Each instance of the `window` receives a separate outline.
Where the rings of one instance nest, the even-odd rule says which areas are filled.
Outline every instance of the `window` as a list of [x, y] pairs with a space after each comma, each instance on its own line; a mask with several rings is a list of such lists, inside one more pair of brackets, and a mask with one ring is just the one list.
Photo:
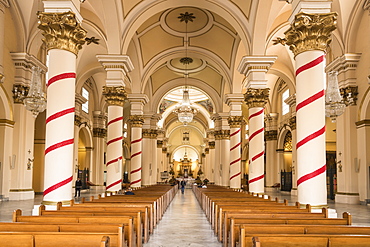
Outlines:
[[89, 92], [84, 88], [82, 88], [82, 95], [87, 101], [83, 104], [82, 105], [82, 110], [87, 113], [89, 112], [89, 106], [88, 108], [89, 102]]
[[285, 90], [282, 94], [282, 115], [284, 115], [288, 113], [289, 113], [289, 105], [285, 103], [285, 101], [289, 96], [289, 89]]

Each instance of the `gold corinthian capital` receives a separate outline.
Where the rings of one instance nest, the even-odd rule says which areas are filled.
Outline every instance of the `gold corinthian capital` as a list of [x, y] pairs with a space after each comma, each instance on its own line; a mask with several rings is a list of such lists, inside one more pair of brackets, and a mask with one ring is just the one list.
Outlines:
[[300, 13], [295, 16], [295, 19], [290, 28], [285, 33], [285, 39], [281, 39], [276, 43], [280, 43], [288, 45], [295, 56], [303, 52], [313, 50], [320, 50], [326, 52], [327, 47], [331, 42], [331, 35], [332, 31], [336, 29], [337, 13], [333, 12], [332, 13], [316, 14], [312, 14]]
[[83, 29], [77, 21], [74, 12], [54, 13], [38, 12], [39, 25], [38, 28], [43, 31], [42, 34], [44, 37], [43, 42], [46, 44], [47, 50], [56, 49], [60, 49], [69, 51], [73, 53], [77, 56], [79, 51], [85, 43], [86, 33], [87, 33], [85, 29]]
[[125, 91], [124, 87], [113, 87], [103, 86], [103, 94], [106, 98], [106, 102], [110, 105], [124, 106], [124, 101], [125, 100], [127, 95]]
[[144, 122], [144, 117], [141, 115], [130, 115], [128, 120], [131, 124], [132, 127], [142, 127], [142, 126]]
[[242, 126], [243, 121], [243, 117], [241, 116], [231, 116], [229, 117], [228, 118], [228, 122], [230, 127], [233, 128], [240, 128], [241, 124]]
[[244, 97], [245, 101], [249, 108], [260, 107], [264, 107], [268, 100], [269, 94], [269, 88], [260, 89], [252, 88], [248, 88], [246, 94], [245, 92]]

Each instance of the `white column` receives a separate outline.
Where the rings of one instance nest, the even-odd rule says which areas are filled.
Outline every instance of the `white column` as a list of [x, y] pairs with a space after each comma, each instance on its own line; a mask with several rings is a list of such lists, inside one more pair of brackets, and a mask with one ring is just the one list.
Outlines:
[[105, 114], [102, 114], [101, 111], [94, 111], [93, 114], [94, 121], [93, 124], [93, 144], [94, 148], [93, 155], [94, 159], [92, 170], [93, 171], [90, 178], [91, 182], [97, 185], [102, 186], [104, 183], [104, 173], [105, 169], [104, 162], [104, 153], [106, 149], [106, 145], [105, 140], [107, 133], [105, 119]]
[[296, 5], [290, 19], [292, 27], [285, 32], [286, 38], [282, 40], [283, 44], [287, 44], [295, 55], [296, 93], [296, 113], [297, 135], [297, 171], [298, 201], [302, 204], [309, 204], [316, 208], [326, 207], [327, 203], [326, 178], [325, 112], [325, 95], [324, 91], [326, 83], [325, 64], [325, 51], [331, 40], [331, 33], [336, 27], [336, 13], [329, 13], [331, 3], [326, 1], [317, 1], [314, 5], [308, 6], [308, 2], [303, 1]]
[[[10, 7], [9, 1], [7, 0], [0, 0], [0, 47], [4, 47], [4, 42], [5, 38], [4, 37], [5, 23], [4, 19], [5, 15], [5, 9]], [[4, 49], [0, 49], [0, 81], [3, 80], [3, 73], [4, 67], [3, 69], [4, 63], [3, 61], [4, 57]]]
[[[362, 54], [349, 53], [337, 58], [326, 67], [326, 71], [337, 71], [340, 90], [344, 100], [348, 106], [345, 111], [344, 114], [338, 117], [336, 123], [336, 144], [337, 190], [335, 196], [335, 201], [341, 203], [358, 204], [360, 200], [359, 197], [359, 188], [360, 184], [355, 181], [360, 181], [360, 165], [361, 161], [358, 156], [357, 149], [358, 151], [357, 129], [353, 122], [357, 120], [358, 109], [356, 105], [357, 103], [357, 66]], [[364, 187], [366, 183], [360, 185]]]
[[215, 158], [216, 154], [215, 149], [215, 141], [213, 140], [208, 143], [209, 147], [209, 158], [208, 158], [210, 166], [210, 174], [208, 178], [210, 182], [215, 183], [216, 183], [215, 180], [216, 169], [215, 168]]
[[213, 178], [216, 185], [222, 185], [221, 176], [222, 178], [222, 171], [220, 166], [221, 164], [221, 136], [220, 132], [221, 126], [221, 118], [218, 115], [212, 116], [215, 123], [215, 129], [214, 134], [215, 140], [214, 151], [215, 149], [214, 156], [214, 178]]
[[[49, 8], [45, 2], [45, 13], [39, 13], [39, 28], [43, 31], [44, 41], [48, 50], [47, 96], [46, 127], [44, 193], [43, 204], [53, 205], [60, 201], [68, 203], [72, 196], [73, 153], [74, 133], [75, 90], [76, 74], [76, 55], [85, 42], [86, 32], [78, 23], [82, 20], [76, 8], [71, 5], [67, 8], [76, 12], [64, 12], [68, 9], [59, 10], [63, 13], [55, 13], [55, 8]], [[67, 18], [76, 22], [63, 22]], [[73, 40], [70, 39], [71, 34], [77, 38]], [[54, 27], [58, 27], [58, 31], [54, 31]]]
[[357, 122], [356, 123], [357, 130], [358, 160], [358, 177], [359, 199], [362, 204], [369, 204], [370, 200], [370, 188], [369, 190], [370, 182], [370, 165], [369, 167], [370, 161], [370, 142], [369, 144], [370, 136], [370, 120], [362, 120]]
[[[13, 163], [13, 159], [12, 146], [7, 144], [5, 141], [0, 141], [0, 153], [4, 154], [0, 159], [1, 165], [0, 174], [2, 179], [0, 182], [0, 200], [9, 200], [9, 194], [11, 178], [11, 173], [10, 171]], [[0, 140], [12, 140], [13, 136], [15, 122], [7, 119], [0, 119]]]
[[221, 141], [220, 139], [221, 145], [221, 162], [220, 162], [222, 170], [221, 185], [224, 186], [228, 187], [230, 184], [230, 130], [221, 130], [220, 137], [221, 135]]
[[131, 169], [130, 173], [131, 177], [131, 186], [134, 187], [141, 187], [142, 183], [142, 129], [142, 125], [144, 121], [143, 117], [140, 115], [131, 115], [129, 120], [131, 123]]
[[246, 76], [245, 85], [247, 91], [245, 94], [245, 100], [249, 108], [249, 192], [264, 193], [264, 156], [265, 152], [264, 139], [264, 107], [268, 100], [269, 94], [269, 89], [267, 88], [267, 82], [266, 75], [269, 69], [278, 57], [275, 56], [244, 56], [238, 67], [238, 71]]
[[280, 170], [278, 169], [277, 158], [277, 130], [270, 130], [265, 132], [266, 146], [266, 174], [265, 179], [266, 187], [271, 187], [276, 183], [280, 183], [280, 179], [278, 178], [278, 174], [280, 174]]
[[143, 129], [142, 132], [142, 152], [146, 155], [142, 156], [142, 169], [141, 174], [142, 179], [141, 184], [145, 186], [150, 185], [151, 183], [152, 162], [153, 162], [152, 157], [153, 149], [152, 151], [151, 144], [151, 129]]

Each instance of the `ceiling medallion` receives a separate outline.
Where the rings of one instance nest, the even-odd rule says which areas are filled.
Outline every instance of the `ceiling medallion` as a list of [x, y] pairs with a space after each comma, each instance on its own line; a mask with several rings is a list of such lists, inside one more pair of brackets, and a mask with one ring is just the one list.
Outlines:
[[183, 65], [187, 65], [193, 62], [193, 59], [189, 57], [184, 57], [180, 59], [180, 61]]
[[181, 13], [180, 12], [180, 16], [178, 18], [180, 19], [180, 23], [181, 22], [185, 21], [186, 25], [189, 21], [193, 22], [193, 18], [194, 19], [196, 18], [193, 13], [191, 13], [185, 12], [185, 14]]

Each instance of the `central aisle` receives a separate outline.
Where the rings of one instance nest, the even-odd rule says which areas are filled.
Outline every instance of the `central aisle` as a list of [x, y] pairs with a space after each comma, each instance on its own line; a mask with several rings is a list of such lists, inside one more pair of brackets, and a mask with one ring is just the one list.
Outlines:
[[185, 247], [189, 246], [194, 247], [221, 247], [222, 244], [218, 242], [211, 227], [211, 226], [199, 205], [193, 193], [190, 189], [186, 189], [184, 194], [179, 190], [159, 223], [154, 230], [154, 232], [150, 237], [150, 241], [142, 246], [147, 247]]

